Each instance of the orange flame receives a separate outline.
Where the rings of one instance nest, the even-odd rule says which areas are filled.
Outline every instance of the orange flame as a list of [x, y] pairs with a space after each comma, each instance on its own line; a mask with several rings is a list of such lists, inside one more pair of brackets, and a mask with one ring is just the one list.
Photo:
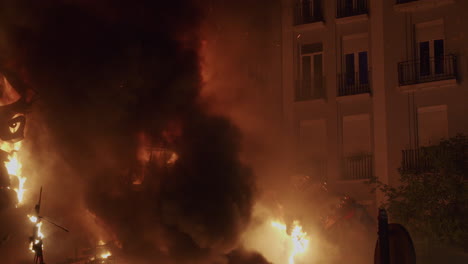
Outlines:
[[11, 179], [16, 178], [18, 183], [16, 187], [12, 189], [16, 192], [18, 202], [17, 206], [21, 204], [24, 200], [25, 188], [26, 177], [22, 177], [22, 165], [18, 157], [18, 152], [21, 147], [21, 142], [11, 143], [5, 142], [1, 142], [0, 149], [1, 149], [8, 153], [8, 160], [4, 162], [8, 173]]
[[106, 259], [110, 256], [113, 255], [108, 251], [106, 252], [101, 254], [100, 256], [102, 259]]
[[291, 246], [289, 250], [289, 257], [288, 264], [294, 264], [296, 256], [305, 253], [309, 245], [309, 239], [307, 233], [302, 230], [302, 226], [299, 223], [299, 221], [293, 221], [293, 228], [291, 234], [287, 234], [287, 225], [279, 221], [272, 221], [271, 226], [279, 230], [287, 236]]

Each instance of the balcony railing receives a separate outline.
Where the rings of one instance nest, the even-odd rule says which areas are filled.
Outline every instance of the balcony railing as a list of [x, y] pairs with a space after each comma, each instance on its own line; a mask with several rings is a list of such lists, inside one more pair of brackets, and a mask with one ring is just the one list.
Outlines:
[[[304, 101], [325, 98], [325, 90], [323, 84], [319, 87], [315, 87], [309, 82], [301, 80], [296, 80], [295, 85], [295, 101]], [[324, 77], [322, 77], [323, 81]]]
[[435, 145], [437, 146], [431, 146], [423, 147], [415, 149], [410, 149], [402, 150], [402, 162], [400, 170], [404, 172], [411, 173], [422, 173], [433, 172], [437, 169], [435, 163], [441, 160], [445, 160], [450, 154], [448, 149]]
[[368, 12], [368, 4], [367, 0], [337, 0], [337, 18], [341, 18], [346, 17], [360, 15], [369, 13]]
[[432, 163], [425, 150], [420, 148], [416, 149], [410, 149], [402, 150], [402, 159], [401, 170], [405, 171], [406, 172], [416, 172], [414, 173], [421, 172], [427, 172], [433, 169]]
[[303, 0], [296, 4], [295, 11], [295, 25], [298, 25], [312, 23], [316, 22], [323, 21], [323, 15], [321, 7], [321, 0]]
[[369, 93], [371, 92], [370, 87], [370, 75], [371, 77], [370, 71], [366, 71], [368, 72], [344, 73], [338, 75], [338, 96], [346, 96], [360, 94]]
[[402, 4], [412, 2], [419, 1], [417, 0], [396, 0], [396, 4]]
[[457, 78], [457, 61], [455, 55], [447, 55], [445, 56], [436, 57], [423, 60], [423, 59], [400, 62], [398, 66], [399, 85], [401, 86], [422, 83], [445, 80]]
[[343, 158], [343, 180], [353, 180], [368, 179], [372, 177], [373, 173], [373, 154], [363, 154], [359, 155], [356, 155]]

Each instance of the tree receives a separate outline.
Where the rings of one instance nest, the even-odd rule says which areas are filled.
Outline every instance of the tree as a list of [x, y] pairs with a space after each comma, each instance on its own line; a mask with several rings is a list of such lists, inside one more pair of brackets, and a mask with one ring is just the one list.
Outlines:
[[416, 165], [409, 168], [403, 166], [399, 169], [401, 185], [397, 186], [391, 186], [381, 182], [376, 178], [372, 178], [368, 183], [374, 185], [374, 190], [379, 189], [386, 197], [386, 201], [382, 204], [388, 211], [393, 222], [398, 222], [406, 226], [414, 236], [434, 242], [459, 246], [466, 250], [468, 246], [468, 194], [467, 190], [468, 170], [468, 138], [461, 134], [442, 141], [437, 145], [418, 149], [414, 159]]

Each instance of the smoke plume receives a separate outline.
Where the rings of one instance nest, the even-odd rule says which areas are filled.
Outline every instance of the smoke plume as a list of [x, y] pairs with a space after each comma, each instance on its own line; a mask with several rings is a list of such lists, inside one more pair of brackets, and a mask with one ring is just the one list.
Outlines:
[[[200, 96], [202, 81], [200, 73], [200, 27], [204, 17], [205, 3], [187, 0], [161, 1], [117, 1], [53, 0], [28, 3], [13, 1], [2, 1], [0, 21], [2, 64], [13, 78], [22, 80], [15, 84], [23, 89], [34, 89], [39, 98], [34, 107], [27, 136], [30, 183], [35, 190], [44, 185], [43, 213], [70, 227], [71, 233], [67, 235], [48, 227], [45, 243], [46, 261], [53, 263], [73, 254], [74, 248], [95, 243], [97, 239], [113, 241], [115, 255], [133, 263], [237, 263], [245, 257], [257, 263], [263, 257], [232, 250], [238, 247], [238, 238], [249, 222], [255, 195], [254, 181], [251, 170], [243, 165], [239, 157], [241, 137], [240, 132], [232, 122], [222, 116], [206, 112], [206, 103]], [[146, 174], [143, 183], [135, 186], [131, 180], [141, 173], [137, 156], [142, 136], [149, 145], [177, 153], [178, 159], [173, 165], [154, 168]], [[17, 250], [17, 259], [29, 259]]]

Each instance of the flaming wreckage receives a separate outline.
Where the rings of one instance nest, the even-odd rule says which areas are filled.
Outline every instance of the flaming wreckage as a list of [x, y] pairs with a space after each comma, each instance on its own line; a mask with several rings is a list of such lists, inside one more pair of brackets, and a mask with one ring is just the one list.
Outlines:
[[[22, 205], [24, 201], [25, 185], [27, 178], [22, 175], [22, 165], [18, 157], [18, 153], [21, 147], [21, 141], [23, 140], [26, 123], [25, 113], [32, 100], [20, 95], [16, 89], [11, 85], [6, 76], [0, 73], [0, 158], [4, 165], [0, 167], [0, 209], [11, 207], [13, 205], [17, 208]], [[65, 228], [56, 224], [47, 218], [43, 217], [40, 213], [42, 193], [42, 188], [41, 186], [38, 203], [34, 206], [34, 213], [28, 216], [29, 220], [34, 224], [32, 234], [29, 238], [30, 242], [30, 249], [34, 254], [34, 264], [44, 264], [43, 243], [44, 234], [41, 231], [43, 220], [67, 232], [70, 232]], [[3, 238], [0, 245], [7, 242], [10, 234], [1, 234]]]
[[[25, 189], [26, 177], [22, 175], [22, 165], [19, 160], [18, 155], [24, 135], [26, 120], [25, 113], [32, 100], [26, 96], [21, 96], [19, 92], [15, 90], [6, 77], [0, 72], [0, 158], [4, 165], [0, 167], [0, 209], [12, 207], [13, 204], [17, 209], [23, 204]], [[403, 226], [396, 224], [388, 224], [385, 210], [379, 210], [379, 236], [375, 250], [375, 258], [374, 263], [384, 264], [397, 263], [415, 263], [414, 249], [410, 236]], [[142, 182], [151, 180], [144, 176], [149, 174], [152, 169], [159, 168], [170, 168], [179, 158], [177, 153], [164, 146], [153, 146], [147, 136], [143, 134], [139, 137], [138, 158], [138, 163], [128, 180], [131, 185], [137, 191], [142, 188]], [[336, 210], [323, 221], [323, 229], [332, 233], [335, 228], [347, 222], [358, 222], [369, 228], [371, 232], [375, 232], [373, 221], [367, 214], [365, 209], [348, 196], [344, 196]], [[29, 238], [30, 249], [34, 254], [34, 264], [45, 264], [44, 257], [43, 243], [44, 235], [41, 231], [42, 223], [46, 222], [69, 233], [67, 229], [55, 223], [41, 214], [42, 187], [41, 186], [38, 200], [33, 213], [27, 216], [33, 225], [32, 234]], [[271, 221], [271, 227], [279, 231], [289, 243], [291, 250], [288, 256], [288, 264], [295, 264], [295, 257], [305, 252], [309, 244], [309, 237], [298, 221], [294, 221], [290, 228], [284, 223], [280, 221]], [[95, 247], [85, 249], [73, 258], [63, 262], [69, 264], [107, 264], [115, 262], [110, 250], [112, 244], [99, 241]], [[9, 234], [1, 234], [0, 246], [8, 241]], [[325, 184], [321, 184], [318, 192], [329, 192]], [[300, 184], [301, 188], [308, 186], [307, 181]], [[391, 247], [391, 245], [401, 245], [398, 247]]]

